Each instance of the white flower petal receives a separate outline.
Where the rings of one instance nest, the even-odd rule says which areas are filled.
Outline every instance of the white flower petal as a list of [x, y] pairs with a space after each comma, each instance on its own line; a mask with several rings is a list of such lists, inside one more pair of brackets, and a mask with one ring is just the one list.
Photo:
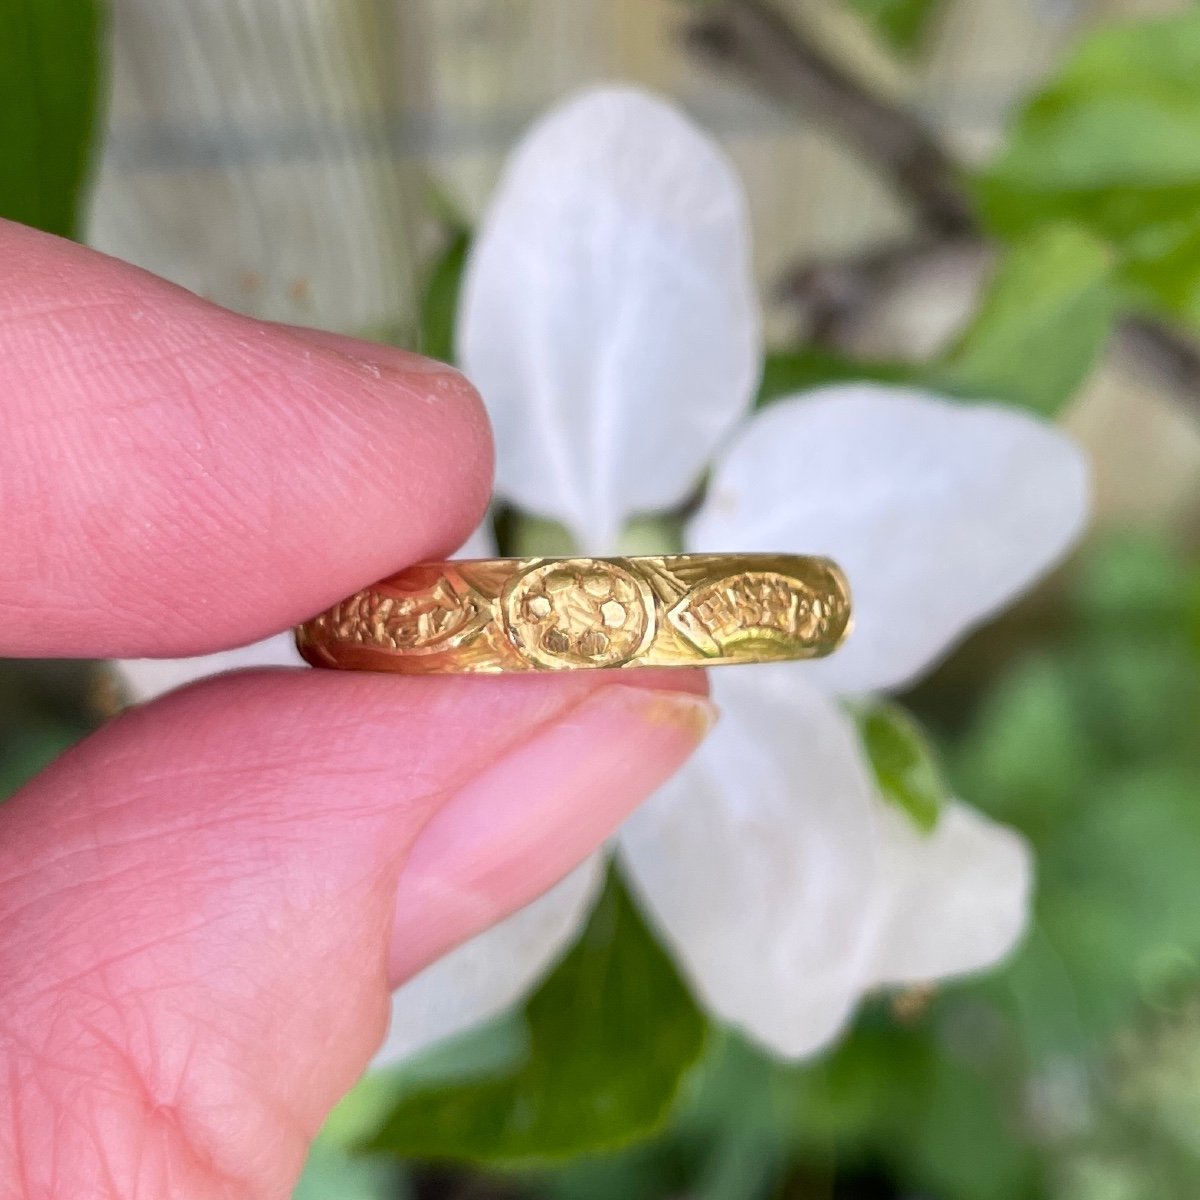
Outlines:
[[563, 954], [580, 931], [604, 881], [606, 855], [594, 855], [537, 900], [449, 953], [394, 992], [390, 1030], [372, 1065], [382, 1066], [402, 1061], [436, 1043], [495, 1017], [524, 997]]
[[207, 655], [178, 659], [132, 659], [115, 661], [112, 666], [131, 701], [142, 702], [204, 677], [222, 672], [253, 667], [282, 666], [304, 666], [290, 630], [240, 648]]
[[688, 528], [689, 549], [823, 553], [837, 559], [847, 572], [854, 598], [855, 628], [846, 645], [829, 659], [806, 665], [811, 679], [834, 692], [849, 694], [902, 685], [924, 671], [967, 631], [1004, 606], [1059, 560], [1084, 527], [1088, 504], [1087, 466], [1081, 451], [1065, 434], [1037, 419], [1005, 407], [956, 403], [918, 392], [867, 385], [830, 387], [775, 403], [752, 420], [719, 463], [703, 507]]
[[712, 687], [723, 716], [689, 764], [625, 824], [618, 838], [629, 880], [706, 1006], [783, 1056], [807, 1055], [831, 1040], [849, 1019], [870, 971], [876, 936], [878, 853], [874, 799], [853, 726], [831, 700], [807, 683], [794, 663], [713, 674]]
[[459, 559], [466, 559], [494, 557], [497, 553], [496, 545], [489, 514], [472, 533], [465, 544], [451, 557]]
[[962, 803], [948, 804], [932, 834], [921, 833], [903, 813], [891, 805], [880, 816], [879, 827], [885, 849], [884, 871], [887, 882], [886, 919], [882, 927], [873, 970], [875, 984], [917, 983], [971, 972], [997, 963], [1014, 948], [1028, 924], [1032, 883], [1032, 864], [1029, 846], [1017, 832], [995, 823]]
[[521, 508], [566, 523], [584, 550], [609, 550], [630, 513], [666, 509], [682, 500], [749, 401], [759, 366], [759, 324], [751, 272], [746, 208], [740, 182], [718, 146], [666, 102], [630, 88], [607, 88], [578, 95], [541, 120], [515, 150], [477, 239], [464, 282], [459, 328], [459, 361], [485, 397], [497, 433], [497, 491]]

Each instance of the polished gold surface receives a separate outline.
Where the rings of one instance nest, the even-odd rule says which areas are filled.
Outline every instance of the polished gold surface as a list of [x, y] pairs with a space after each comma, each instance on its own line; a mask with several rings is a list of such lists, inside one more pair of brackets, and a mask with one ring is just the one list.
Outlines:
[[544, 558], [465, 560], [420, 564], [361, 591], [296, 629], [299, 651], [313, 666], [409, 673], [496, 673], [605, 668], [689, 667], [821, 657], [835, 650], [850, 629], [850, 597], [843, 573], [828, 559], [786, 555], [697, 554], [623, 558]]

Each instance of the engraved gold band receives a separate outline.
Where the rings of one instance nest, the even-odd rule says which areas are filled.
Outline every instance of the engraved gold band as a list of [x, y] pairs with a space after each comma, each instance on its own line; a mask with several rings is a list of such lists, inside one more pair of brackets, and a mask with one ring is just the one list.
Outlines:
[[499, 673], [604, 668], [689, 667], [821, 657], [835, 650], [850, 629], [850, 596], [842, 571], [826, 558], [784, 555], [696, 554], [623, 558], [542, 558], [467, 560], [419, 564], [359, 592], [297, 628], [296, 641], [301, 654], [313, 666], [408, 673]]

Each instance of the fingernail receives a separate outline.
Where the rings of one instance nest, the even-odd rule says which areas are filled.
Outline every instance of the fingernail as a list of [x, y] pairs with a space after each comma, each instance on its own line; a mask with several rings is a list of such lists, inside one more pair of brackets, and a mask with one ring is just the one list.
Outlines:
[[398, 984], [457, 944], [535, 899], [598, 848], [628, 816], [683, 764], [714, 723], [718, 709], [704, 697], [691, 693], [612, 685], [601, 688], [470, 781], [442, 806], [421, 832], [403, 868], [397, 890], [389, 967], [393, 984]]

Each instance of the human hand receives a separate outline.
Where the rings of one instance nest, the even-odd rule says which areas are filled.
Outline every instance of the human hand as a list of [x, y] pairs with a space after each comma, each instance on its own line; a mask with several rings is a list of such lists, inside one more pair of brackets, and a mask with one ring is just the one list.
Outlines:
[[[460, 679], [276, 670], [213, 678], [124, 714], [66, 754], [0, 809], [0, 1071], [0, 1197], [275, 1197], [288, 1195], [323, 1116], [363, 1070], [385, 1030], [389, 990], [466, 937], [533, 899], [587, 855], [687, 757], [709, 721], [698, 675], [642, 673], [634, 687], [607, 674]], [[456, 371], [386, 347], [248, 320], [81, 247], [0, 221], [0, 656], [174, 656], [215, 651], [279, 631], [406, 563], [451, 552], [478, 522], [488, 498], [491, 444], [479, 398]]]

